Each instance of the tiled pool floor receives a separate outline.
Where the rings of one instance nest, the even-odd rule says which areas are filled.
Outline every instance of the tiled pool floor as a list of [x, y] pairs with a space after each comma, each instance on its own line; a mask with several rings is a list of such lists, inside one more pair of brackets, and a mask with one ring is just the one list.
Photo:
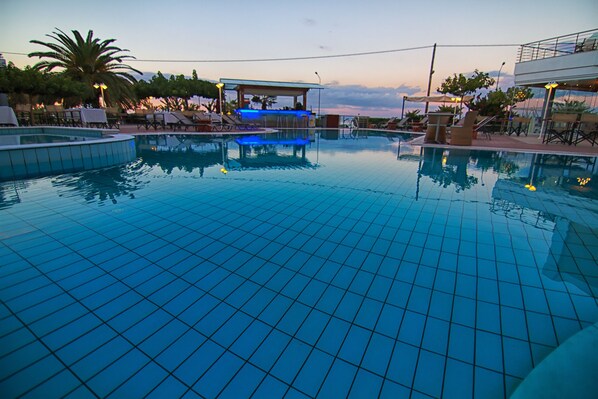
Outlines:
[[[496, 183], [504, 176], [489, 169], [472, 190], [443, 187], [427, 178], [418, 180], [418, 161], [397, 159], [395, 143], [385, 150], [370, 151], [372, 138], [347, 149], [319, 150], [317, 166], [312, 147], [306, 152], [313, 165], [305, 168], [233, 169], [220, 174], [220, 166], [172, 168], [140, 162], [122, 168], [2, 184], [0, 202], [0, 391], [3, 397], [140, 397], [275, 398], [279, 397], [498, 398], [508, 396], [531, 369], [569, 336], [598, 320], [597, 292], [598, 218], [560, 228], [561, 216], [534, 223], [492, 211]], [[479, 170], [471, 164], [469, 174], [479, 180]], [[584, 199], [595, 208], [596, 199]]]

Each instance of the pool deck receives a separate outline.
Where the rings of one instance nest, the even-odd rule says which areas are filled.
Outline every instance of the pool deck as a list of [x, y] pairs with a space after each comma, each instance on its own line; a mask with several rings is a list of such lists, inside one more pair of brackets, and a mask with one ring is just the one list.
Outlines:
[[[594, 146], [587, 142], [583, 142], [578, 145], [554, 144], [556, 143], [543, 144], [537, 135], [533, 136], [513, 136], [497, 134], [492, 134], [490, 139], [480, 135], [478, 138], [473, 140], [472, 146], [467, 148], [476, 149], [483, 149], [497, 151], [517, 151], [551, 153], [566, 154], [588, 156], [598, 156], [598, 145]], [[124, 125], [120, 127], [120, 133], [137, 135], [142, 134], [186, 134], [206, 136], [210, 136], [226, 134], [256, 134], [273, 132], [275, 129], [253, 130], [243, 130], [220, 132], [197, 132], [191, 131], [151, 130], [139, 129], [133, 125]], [[423, 144], [423, 135], [413, 143], [427, 147], [445, 147], [451, 144]], [[408, 134], [414, 133], [409, 131], [393, 131], [383, 131], [387, 133]]]
[[550, 143], [544, 145], [538, 136], [513, 136], [494, 134], [489, 141], [484, 137], [479, 137], [473, 140], [472, 147], [478, 149], [485, 149], [501, 151], [504, 150], [513, 150], [529, 152], [551, 152], [565, 154], [596, 156], [598, 155], [598, 146], [593, 146], [589, 143], [581, 143], [578, 145], [570, 145]]
[[172, 134], [179, 134], [209, 137], [227, 135], [250, 135], [272, 133], [277, 130], [269, 128], [258, 129], [218, 131], [204, 131], [182, 130], [163, 129], [155, 130], [147, 130], [143, 128], [139, 128], [134, 125], [122, 125], [119, 129], [120, 134], [141, 135], [149, 135]]

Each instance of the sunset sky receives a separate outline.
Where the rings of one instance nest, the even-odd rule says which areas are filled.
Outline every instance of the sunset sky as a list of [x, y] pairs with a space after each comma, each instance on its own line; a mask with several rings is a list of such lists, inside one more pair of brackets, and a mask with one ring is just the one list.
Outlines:
[[[321, 0], [287, 1], [282, 0], [176, 1], [65, 1], [3, 0], [0, 8], [0, 51], [6, 59], [21, 67], [38, 62], [23, 55], [42, 48], [28, 42], [33, 39], [46, 41], [45, 35], [58, 28], [67, 32], [76, 29], [85, 35], [90, 28], [101, 39], [116, 38], [116, 45], [127, 50], [138, 59], [129, 63], [136, 68], [150, 74], [157, 72], [190, 75], [194, 68], [201, 78], [214, 81], [224, 78], [309, 82], [317, 83], [316, 70], [327, 87], [322, 93], [322, 111], [389, 116], [399, 114], [403, 95], [425, 95], [433, 45], [437, 43], [432, 92], [452, 73], [469, 73], [476, 69], [495, 75], [504, 60], [500, 81], [504, 88], [511, 84], [518, 44], [597, 28], [598, 4], [595, 0], [545, 0], [540, 2], [505, 0], [498, 2], [463, 0], [446, 1], [354, 0], [337, 1]], [[284, 61], [254, 61], [266, 59], [331, 56], [357, 53], [417, 48], [425, 48], [371, 55]], [[310, 93], [309, 106], [316, 107], [314, 94]], [[471, 45], [510, 45], [514, 46], [479, 47]], [[467, 45], [473, 47], [448, 47], [455, 45]]]

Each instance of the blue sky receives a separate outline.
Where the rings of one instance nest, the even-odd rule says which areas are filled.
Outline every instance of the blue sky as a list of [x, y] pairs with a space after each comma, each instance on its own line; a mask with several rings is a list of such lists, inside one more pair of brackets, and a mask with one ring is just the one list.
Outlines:
[[[596, 28], [598, 4], [595, 0], [547, 1], [542, 2], [505, 0], [498, 2], [465, 0], [441, 1], [431, 0], [423, 2], [394, 0], [346, 1], [315, 0], [291, 1], [280, 0], [176, 1], [63, 1], [3, 0], [0, 9], [0, 50], [6, 59], [22, 67], [35, 61], [16, 53], [28, 53], [41, 48], [28, 42], [33, 39], [46, 40], [45, 35], [57, 28], [67, 31], [76, 29], [83, 33], [91, 29], [98, 38], [115, 38], [117, 46], [128, 49], [138, 60], [130, 64], [142, 71], [190, 75], [194, 68], [201, 78], [215, 81], [222, 78], [317, 82], [316, 70], [329, 88], [321, 96], [323, 111], [391, 116], [399, 113], [402, 95], [425, 94], [432, 52], [430, 48], [366, 56], [266, 62], [199, 62], [209, 60], [220, 60], [326, 56], [351, 53], [446, 45], [518, 44]], [[469, 73], [476, 69], [496, 75], [502, 61], [501, 86], [511, 84], [517, 48], [513, 47], [439, 47], [436, 53], [432, 93], [446, 77], [456, 73]], [[316, 107], [313, 95], [307, 101]], [[151, 62], [143, 60], [171, 60], [167, 62]], [[194, 62], [176, 62], [172, 60], [185, 60]]]

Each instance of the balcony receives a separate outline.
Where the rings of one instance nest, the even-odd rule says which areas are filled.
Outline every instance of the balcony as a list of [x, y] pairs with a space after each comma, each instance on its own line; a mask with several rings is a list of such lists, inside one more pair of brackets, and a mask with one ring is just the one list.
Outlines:
[[576, 33], [524, 44], [520, 48], [517, 55], [517, 62], [515, 66], [515, 85], [542, 87], [548, 82], [558, 82], [561, 88], [583, 91], [595, 91], [598, 86], [598, 29]]

